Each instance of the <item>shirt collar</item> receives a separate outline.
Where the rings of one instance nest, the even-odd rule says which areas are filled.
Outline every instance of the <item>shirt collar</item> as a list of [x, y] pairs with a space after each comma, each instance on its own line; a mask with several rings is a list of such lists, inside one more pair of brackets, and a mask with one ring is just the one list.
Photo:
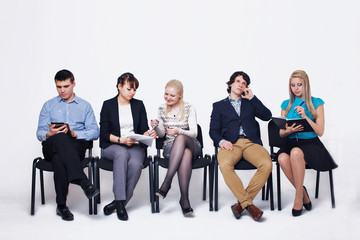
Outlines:
[[231, 104], [231, 102], [240, 103], [241, 101], [241, 97], [240, 97], [236, 100], [232, 99], [229, 94], [228, 98], [230, 102]]
[[[78, 104], [79, 102], [79, 97], [78, 97], [75, 95], [74, 99], [69, 103], [73, 102]], [[60, 97], [60, 95], [57, 96], [57, 101], [59, 102], [63, 101], [61, 102], [65, 102], [65, 100]]]

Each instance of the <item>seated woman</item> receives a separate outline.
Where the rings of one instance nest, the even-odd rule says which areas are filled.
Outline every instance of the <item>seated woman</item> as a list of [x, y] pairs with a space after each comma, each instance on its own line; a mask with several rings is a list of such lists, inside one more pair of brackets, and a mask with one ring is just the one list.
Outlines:
[[201, 146], [197, 139], [197, 126], [196, 113], [194, 107], [190, 104], [183, 101], [183, 86], [181, 82], [177, 80], [171, 80], [166, 84], [164, 98], [166, 103], [159, 107], [159, 118], [151, 121], [152, 128], [156, 123], [155, 131], [159, 137], [166, 137], [163, 148], [163, 154], [166, 159], [169, 159], [169, 166], [164, 181], [159, 189], [157, 190], [156, 195], [160, 197], [165, 198], [171, 186], [172, 180], [176, 172], [178, 173], [178, 177], [181, 195], [179, 202], [184, 216], [188, 216], [193, 213], [188, 196], [189, 184], [192, 172], [192, 159], [200, 154]]
[[145, 157], [145, 145], [139, 144], [136, 139], [126, 137], [134, 133], [138, 134], [149, 135], [156, 137], [155, 131], [148, 131], [147, 117], [145, 107], [142, 101], [133, 98], [139, 85], [138, 80], [130, 73], [124, 73], [118, 79], [117, 83], [118, 95], [111, 99], [104, 101], [100, 115], [100, 146], [102, 150], [102, 156], [113, 161], [113, 189], [115, 200], [104, 207], [104, 215], [111, 215], [116, 209], [118, 218], [125, 221], [129, 219], [125, 206], [131, 198], [136, 185], [140, 177], [143, 166], [143, 162]]
[[303, 70], [297, 70], [290, 75], [289, 88], [290, 99], [283, 101], [281, 108], [281, 116], [285, 116], [289, 119], [301, 118], [306, 119], [314, 131], [312, 132], [303, 132], [303, 126], [294, 124], [291, 126], [286, 125], [286, 129], [280, 129], [280, 136], [288, 137], [286, 147], [279, 149], [278, 161], [284, 173], [296, 190], [292, 213], [293, 216], [300, 216], [302, 212], [303, 207], [310, 212], [312, 205], [306, 189], [303, 185], [306, 165], [313, 169], [324, 171], [338, 167], [320, 140], [318, 136], [322, 136], [324, 132], [324, 101], [319, 98], [311, 97], [310, 85], [308, 76]]

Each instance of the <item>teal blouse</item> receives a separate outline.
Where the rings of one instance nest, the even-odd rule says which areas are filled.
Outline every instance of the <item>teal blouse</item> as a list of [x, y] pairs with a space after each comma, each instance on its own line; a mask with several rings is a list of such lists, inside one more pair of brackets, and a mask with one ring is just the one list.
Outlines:
[[[301, 117], [294, 108], [300, 105], [304, 100], [299, 98], [295, 97], [294, 102], [291, 108], [286, 117], [289, 119], [297, 119], [301, 118]], [[302, 139], [309, 139], [314, 138], [318, 136], [315, 132], [300, 132], [296, 133], [291, 133], [289, 136], [290, 139], [295, 139], [297, 134], [297, 138]], [[324, 104], [324, 101], [320, 98], [318, 98], [312, 97], [313, 104], [316, 110], [319, 105]], [[305, 102], [302, 106], [305, 110], [305, 113], [312, 121], [316, 122], [310, 113], [310, 112]], [[289, 103], [289, 99], [284, 101], [281, 105], [282, 110], [286, 110]]]

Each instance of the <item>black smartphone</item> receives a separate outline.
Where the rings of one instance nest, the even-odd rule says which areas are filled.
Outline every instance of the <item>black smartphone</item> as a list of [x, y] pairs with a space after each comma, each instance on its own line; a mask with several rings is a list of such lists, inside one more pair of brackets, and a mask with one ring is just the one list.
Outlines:
[[243, 90], [242, 95], [243, 96], [247, 95], [246, 94]]

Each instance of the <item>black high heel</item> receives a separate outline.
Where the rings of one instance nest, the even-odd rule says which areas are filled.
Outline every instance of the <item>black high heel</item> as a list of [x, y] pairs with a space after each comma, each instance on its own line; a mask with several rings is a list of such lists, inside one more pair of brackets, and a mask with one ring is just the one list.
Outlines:
[[155, 194], [156, 195], [159, 197], [163, 198], [163, 200], [166, 196], [171, 187], [172, 186], [170, 186], [167, 191], [163, 191], [160, 189], [157, 190]]
[[292, 209], [292, 215], [295, 217], [300, 216], [302, 213], [302, 207], [300, 210]]
[[[312, 209], [312, 205], [311, 201], [308, 202], [310, 203], [303, 203], [303, 207], [308, 211], [310, 211]], [[307, 195], [310, 201], [310, 199], [306, 188], [304, 185], [303, 188], [304, 188]]]
[[183, 215], [186, 217], [191, 216], [193, 213], [194, 212], [192, 208], [191, 207], [187, 208], [183, 208], [180, 201], [179, 202], [180, 206], [182, 210]]

